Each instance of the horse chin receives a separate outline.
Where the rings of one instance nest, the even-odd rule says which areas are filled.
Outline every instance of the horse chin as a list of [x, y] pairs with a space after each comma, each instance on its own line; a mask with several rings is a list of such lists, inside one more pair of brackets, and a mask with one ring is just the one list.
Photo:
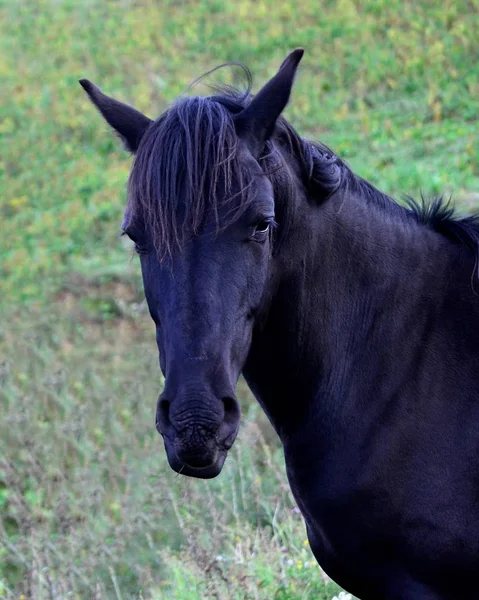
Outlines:
[[227, 450], [225, 449], [218, 451], [215, 461], [208, 466], [199, 468], [193, 467], [180, 461], [173, 448], [169, 448], [165, 440], [165, 447], [169, 464], [172, 470], [179, 474], [184, 476], [202, 479], [210, 479], [214, 478], [221, 473], [227, 454]]

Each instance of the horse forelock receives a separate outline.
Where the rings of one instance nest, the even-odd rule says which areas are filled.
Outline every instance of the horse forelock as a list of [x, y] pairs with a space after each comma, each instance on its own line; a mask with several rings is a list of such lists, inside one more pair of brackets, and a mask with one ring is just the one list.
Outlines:
[[218, 224], [220, 209], [234, 197], [236, 198], [230, 219], [234, 218], [248, 206], [252, 199], [250, 188], [244, 181], [244, 173], [238, 153], [238, 138], [236, 133], [231, 109], [214, 97], [191, 97], [180, 99], [151, 125], [140, 144], [129, 179], [128, 190], [128, 215], [131, 220], [140, 214], [152, 235], [154, 245], [161, 256], [171, 253], [175, 247], [181, 247], [187, 236], [197, 234], [205, 218], [212, 213]]

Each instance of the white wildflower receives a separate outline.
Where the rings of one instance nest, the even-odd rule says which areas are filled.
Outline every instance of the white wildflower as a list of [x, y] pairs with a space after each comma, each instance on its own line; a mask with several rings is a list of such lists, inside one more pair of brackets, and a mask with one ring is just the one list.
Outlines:
[[352, 600], [352, 595], [346, 592], [342, 591], [340, 592], [339, 592], [338, 596], [334, 596], [331, 600]]

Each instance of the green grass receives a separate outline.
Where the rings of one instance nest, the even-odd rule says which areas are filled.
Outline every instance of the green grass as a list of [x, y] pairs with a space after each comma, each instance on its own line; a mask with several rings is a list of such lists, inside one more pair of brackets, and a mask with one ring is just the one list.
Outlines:
[[0, 221], [0, 304], [3, 318], [0, 323], [0, 597], [56, 600], [60, 598], [226, 599], [329, 599], [340, 590], [322, 574], [305, 542], [304, 526], [290, 495], [278, 442], [244, 387], [240, 388], [244, 417], [243, 431], [219, 479], [208, 482], [188, 480], [170, 472], [154, 422], [155, 399], [161, 388], [153, 329], [142, 301], [137, 260], [131, 258], [118, 237], [130, 160], [76, 83], [81, 76], [93, 80], [107, 92], [155, 117], [185, 90], [192, 79], [225, 60], [242, 60], [251, 67], [257, 87], [274, 73], [288, 51], [300, 45], [307, 48], [287, 116], [302, 133], [331, 145], [358, 173], [391, 195], [446, 192], [468, 212], [479, 206], [479, 125], [478, 0], [358, 1], [207, 0], [35, 1], [0, 0]]

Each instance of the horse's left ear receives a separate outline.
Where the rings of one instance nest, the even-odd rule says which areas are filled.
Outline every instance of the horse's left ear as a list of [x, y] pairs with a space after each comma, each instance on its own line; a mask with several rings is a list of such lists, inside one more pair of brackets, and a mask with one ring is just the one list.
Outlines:
[[89, 81], [82, 78], [79, 82], [88, 95], [93, 104], [96, 106], [102, 115], [109, 124], [119, 135], [122, 139], [127, 150], [135, 153], [144, 134], [149, 126], [153, 121], [132, 107], [105, 95], [99, 88]]
[[273, 132], [276, 121], [288, 103], [298, 65], [304, 53], [303, 48], [298, 48], [289, 54], [280, 67], [278, 72], [258, 93], [247, 107], [235, 116], [235, 124], [238, 135], [248, 137], [254, 157], [261, 153], [265, 143]]

